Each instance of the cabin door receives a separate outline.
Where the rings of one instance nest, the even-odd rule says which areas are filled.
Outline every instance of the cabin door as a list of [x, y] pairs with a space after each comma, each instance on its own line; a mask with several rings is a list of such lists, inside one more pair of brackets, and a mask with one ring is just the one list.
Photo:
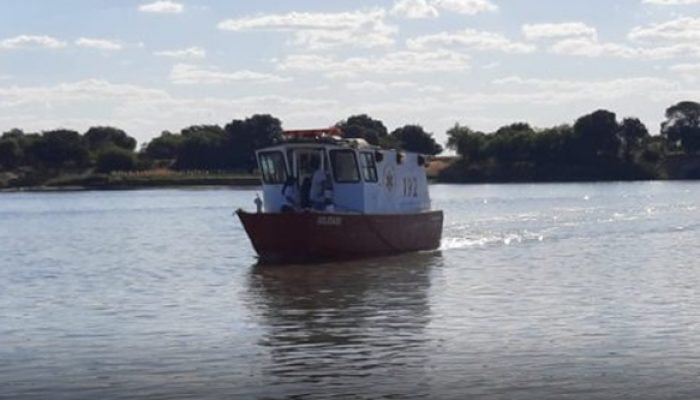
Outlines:
[[292, 154], [290, 158], [293, 162], [293, 169], [301, 196], [301, 204], [302, 208], [311, 208], [310, 195], [312, 178], [317, 166], [326, 172], [328, 161], [323, 148], [302, 148], [292, 150]]

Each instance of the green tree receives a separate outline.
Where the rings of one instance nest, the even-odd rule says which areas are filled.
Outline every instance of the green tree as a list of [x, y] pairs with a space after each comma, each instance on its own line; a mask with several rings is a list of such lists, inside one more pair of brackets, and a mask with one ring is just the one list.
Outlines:
[[406, 126], [394, 130], [390, 135], [398, 140], [402, 149], [412, 152], [431, 155], [437, 155], [443, 151], [442, 146], [436, 142], [431, 133], [426, 133], [420, 125], [404, 125]]
[[136, 147], [137, 143], [135, 139], [129, 136], [123, 130], [113, 127], [100, 126], [89, 128], [84, 137], [91, 152], [95, 152], [108, 147], [117, 147], [133, 151]]
[[684, 101], [668, 108], [665, 113], [666, 121], [662, 123], [661, 130], [661, 134], [667, 141], [672, 148], [681, 148], [688, 154], [694, 153], [700, 150], [700, 104], [695, 102], [688, 101]]
[[18, 128], [15, 128], [3, 133], [2, 137], [0, 138], [5, 139], [21, 139], [25, 135], [24, 131]]
[[180, 133], [184, 138], [202, 134], [206, 134], [215, 136], [224, 137], [225, 133], [223, 129], [218, 125], [193, 125], [182, 129]]
[[3, 165], [9, 169], [17, 168], [18, 166], [26, 164], [28, 161], [25, 153], [33, 141], [40, 137], [35, 134], [25, 134], [23, 130], [15, 128], [8, 131], [4, 132], [0, 138], [0, 142], [5, 142], [2, 146], [3, 148], [0, 155], [0, 165]]
[[0, 167], [10, 170], [15, 168], [22, 164], [23, 154], [21, 147], [16, 139], [8, 138], [3, 138], [4, 139], [0, 139]]
[[643, 147], [641, 153], [641, 160], [648, 164], [653, 164], [657, 165], [661, 163], [664, 159], [666, 155], [667, 146], [664, 138], [660, 136], [650, 136]]
[[145, 147], [144, 153], [150, 158], [154, 160], [172, 160], [176, 159], [180, 147], [184, 139], [182, 135], [164, 131], [160, 136], [151, 140]]
[[340, 128], [345, 138], [361, 138], [373, 145], [387, 145], [391, 148], [392, 141], [382, 140], [388, 138], [388, 130], [382, 121], [374, 119], [366, 114], [352, 115], [347, 120], [337, 123], [336, 127]]
[[644, 124], [637, 118], [624, 118], [620, 126], [619, 136], [621, 141], [622, 153], [623, 157], [626, 162], [631, 162], [633, 152], [639, 150], [643, 147], [644, 142], [650, 138], [649, 132]]
[[39, 139], [33, 140], [28, 149], [31, 157], [42, 166], [53, 168], [76, 167], [80, 168], [88, 165], [89, 161], [89, 153], [88, 148], [83, 138], [78, 132], [70, 130], [62, 129], [44, 132]]
[[495, 133], [495, 135], [514, 135], [523, 133], [530, 134], [535, 133], [531, 126], [527, 123], [523, 122], [516, 122], [502, 127], [498, 129]]
[[134, 169], [136, 164], [135, 154], [131, 150], [115, 146], [107, 147], [100, 150], [97, 156], [97, 169], [99, 172], [108, 173], [115, 171], [130, 171]]
[[572, 125], [561, 125], [544, 129], [539, 131], [534, 134], [532, 142], [531, 155], [534, 162], [539, 165], [545, 165], [551, 168], [555, 168], [558, 166], [572, 163], [576, 145], [574, 131]]
[[256, 167], [255, 151], [261, 148], [269, 146], [273, 144], [281, 138], [283, 132], [280, 120], [268, 114], [259, 114], [242, 120], [234, 120], [225, 126], [224, 129], [226, 140], [226, 152], [227, 166], [235, 168], [244, 168], [252, 171]]
[[580, 161], [591, 162], [598, 158], [616, 158], [620, 147], [620, 140], [618, 135], [619, 129], [615, 114], [606, 110], [599, 110], [590, 114], [580, 117], [574, 125], [574, 131], [577, 141], [578, 157]]
[[225, 148], [226, 138], [223, 129], [217, 125], [196, 125], [185, 128], [181, 131], [182, 141], [178, 147], [177, 158], [175, 165], [177, 169], [185, 170], [190, 169], [212, 170], [225, 168], [227, 163]]
[[487, 147], [487, 151], [490, 156], [503, 162], [511, 163], [513, 162], [530, 160], [531, 156], [532, 141], [535, 134], [534, 130], [526, 123], [518, 122], [500, 128], [491, 136]]
[[447, 148], [454, 150], [465, 159], [469, 161], [477, 161], [483, 158], [485, 148], [487, 143], [487, 139], [484, 133], [474, 131], [468, 127], [455, 124], [456, 125], [447, 131], [448, 140], [447, 143]]

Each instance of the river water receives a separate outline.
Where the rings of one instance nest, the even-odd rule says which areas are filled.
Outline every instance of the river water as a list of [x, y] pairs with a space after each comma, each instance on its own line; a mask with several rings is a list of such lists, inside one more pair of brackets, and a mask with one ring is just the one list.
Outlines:
[[594, 184], [431, 186], [434, 206], [445, 211], [444, 241], [439, 251], [354, 262], [305, 266], [266, 267], [256, 265], [254, 253], [232, 211], [238, 207], [253, 208], [254, 190], [167, 190], [58, 193], [13, 193], [0, 195], [0, 399], [426, 398], [566, 399], [650, 398], [697, 399], [700, 392], [700, 183], [616, 183]]

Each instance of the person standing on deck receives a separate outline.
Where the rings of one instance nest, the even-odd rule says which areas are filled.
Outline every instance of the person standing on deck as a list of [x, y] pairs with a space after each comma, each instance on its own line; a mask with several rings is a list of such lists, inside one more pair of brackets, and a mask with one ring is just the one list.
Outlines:
[[311, 179], [311, 185], [309, 197], [313, 209], [318, 210], [324, 210], [325, 208], [324, 188], [325, 188], [326, 175], [322, 168], [320, 168], [320, 158], [315, 157], [310, 160], [310, 165], [314, 172]]

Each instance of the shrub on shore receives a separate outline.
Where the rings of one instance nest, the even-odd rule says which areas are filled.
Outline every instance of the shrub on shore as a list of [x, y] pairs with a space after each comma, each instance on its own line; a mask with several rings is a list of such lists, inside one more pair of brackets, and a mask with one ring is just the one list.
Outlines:
[[103, 173], [109, 173], [115, 171], [130, 171], [136, 168], [136, 159], [133, 151], [118, 147], [109, 147], [99, 152], [97, 156], [96, 167], [97, 165], [97, 171]]

